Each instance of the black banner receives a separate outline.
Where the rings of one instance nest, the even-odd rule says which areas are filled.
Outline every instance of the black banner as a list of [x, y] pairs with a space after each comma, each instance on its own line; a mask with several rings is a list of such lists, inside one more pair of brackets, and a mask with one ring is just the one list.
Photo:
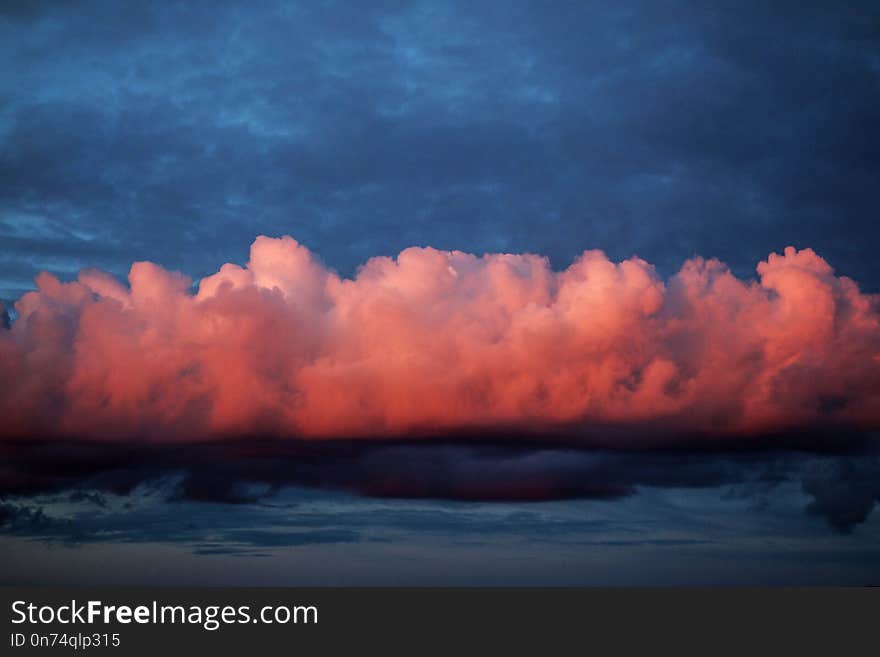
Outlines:
[[338, 654], [353, 650], [366, 650], [370, 654], [475, 653], [481, 645], [518, 654], [611, 653], [674, 650], [751, 653], [777, 646], [787, 654], [801, 649], [851, 655], [875, 651], [874, 629], [880, 596], [879, 589], [493, 589], [471, 588], [338, 589], [326, 588], [102, 588], [2, 588], [4, 631], [2, 654], [67, 654], [150, 655], [210, 651], [211, 655]]

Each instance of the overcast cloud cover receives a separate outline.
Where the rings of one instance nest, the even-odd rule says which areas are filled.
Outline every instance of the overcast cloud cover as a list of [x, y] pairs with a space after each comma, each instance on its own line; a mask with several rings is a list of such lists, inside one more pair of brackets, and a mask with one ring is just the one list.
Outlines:
[[670, 275], [692, 254], [723, 259], [738, 275], [753, 276], [755, 263], [786, 246], [811, 247], [870, 292], [880, 289], [876, 189], [880, 167], [880, 8], [875, 2], [478, 2], [193, 2], [192, 3], [20, 1], [1, 3], [0, 31], [0, 298], [16, 299], [41, 269], [69, 277], [86, 265], [124, 274], [133, 260], [149, 259], [199, 278], [227, 261], [243, 262], [254, 236], [292, 234], [345, 275], [373, 255], [392, 255], [406, 247], [546, 253], [559, 270], [586, 248], [602, 248], [616, 261], [637, 254]]

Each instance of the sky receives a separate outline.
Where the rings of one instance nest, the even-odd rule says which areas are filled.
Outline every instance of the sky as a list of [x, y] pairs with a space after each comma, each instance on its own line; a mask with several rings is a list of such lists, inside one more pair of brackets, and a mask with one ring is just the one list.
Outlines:
[[880, 179], [880, 7], [871, 2], [275, 2], [82, 2], [19, 0], [0, 4], [0, 385], [0, 550], [0, 583], [28, 583], [61, 577], [82, 582], [232, 583], [577, 584], [878, 583], [876, 502], [880, 501], [880, 236], [874, 203]]
[[411, 245], [475, 252], [533, 252], [548, 255], [559, 270], [586, 248], [604, 249], [614, 261], [638, 255], [669, 275], [693, 254], [720, 258], [742, 276], [753, 276], [757, 262], [787, 246], [809, 247], [872, 292], [880, 290], [875, 192], [880, 164], [876, 108], [880, 102], [880, 11], [873, 2], [780, 3], [594, 2], [348, 2], [28, 2], [4, 2], [0, 14], [0, 236], [0, 298], [16, 299], [43, 269], [69, 278], [86, 265], [124, 275], [133, 260], [150, 260], [199, 278], [227, 262], [242, 262], [255, 235], [292, 235], [345, 276], [374, 255], [393, 255]]

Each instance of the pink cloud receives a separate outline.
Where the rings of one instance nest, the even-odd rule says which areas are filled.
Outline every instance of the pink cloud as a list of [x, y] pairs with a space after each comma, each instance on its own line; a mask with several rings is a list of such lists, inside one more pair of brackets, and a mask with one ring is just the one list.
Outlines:
[[660, 279], [651, 265], [637, 257], [615, 264], [598, 251], [586, 251], [566, 271], [553, 272], [547, 259], [533, 254], [471, 254], [410, 247], [395, 258], [372, 258], [350, 279], [341, 279], [292, 238], [258, 237], [245, 267], [227, 263], [192, 290], [190, 278], [145, 261], [132, 265], [127, 287], [101, 271], [84, 270], [74, 282], [64, 284], [46, 272], [37, 277], [37, 289], [16, 302], [17, 320], [0, 335], [0, 436], [76, 436], [100, 438], [200, 439], [253, 434], [299, 437], [401, 437], [504, 429], [586, 435], [599, 430], [640, 435], [737, 436], [791, 431], [820, 425], [880, 429], [880, 296], [861, 293], [853, 280], [838, 276], [814, 251], [789, 248], [757, 265], [758, 281], [740, 281], [718, 260], [691, 259], [667, 282]]

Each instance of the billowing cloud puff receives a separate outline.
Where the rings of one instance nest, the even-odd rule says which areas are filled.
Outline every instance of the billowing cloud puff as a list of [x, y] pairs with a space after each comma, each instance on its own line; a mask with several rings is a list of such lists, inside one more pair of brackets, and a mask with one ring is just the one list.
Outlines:
[[0, 437], [69, 436], [103, 438], [204, 439], [255, 434], [307, 438], [358, 437], [416, 437], [492, 431], [607, 439], [764, 435], [820, 426], [880, 429], [880, 296], [861, 293], [853, 280], [838, 276], [813, 250], [788, 248], [758, 265], [758, 281], [740, 281], [719, 261], [694, 258], [665, 283], [650, 264], [636, 257], [616, 264], [599, 251], [586, 251], [562, 272], [554, 272], [546, 258], [530, 254], [475, 255], [424, 248], [407, 248], [395, 258], [373, 257], [351, 279], [342, 279], [293, 239], [258, 237], [245, 267], [228, 263], [193, 287], [188, 277], [145, 261], [132, 265], [127, 287], [105, 272], [85, 270], [70, 284], [45, 273], [36, 278], [37, 288], [15, 302], [16, 319], [0, 335]]

